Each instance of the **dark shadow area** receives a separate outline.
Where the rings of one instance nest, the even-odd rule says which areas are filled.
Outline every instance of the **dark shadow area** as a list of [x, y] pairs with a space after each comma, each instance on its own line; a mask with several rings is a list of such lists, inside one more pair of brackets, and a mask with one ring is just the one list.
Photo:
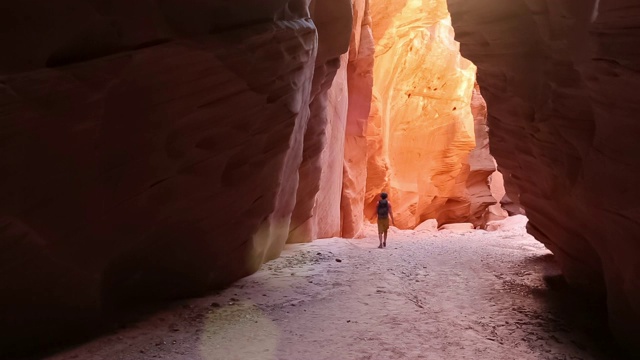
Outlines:
[[[179, 312], [183, 309], [189, 310], [192, 306], [187, 303], [195, 298], [158, 301], [145, 300], [127, 304], [120, 304], [117, 308], [111, 307], [101, 319], [95, 319], [81, 327], [74, 323], [73, 331], [68, 329], [60, 329], [60, 337], [52, 339], [45, 343], [21, 343], [12, 348], [0, 350], [0, 360], [40, 360], [82, 345], [102, 337], [113, 335], [127, 328], [132, 327], [149, 319], [161, 312]], [[222, 290], [213, 290], [202, 296], [216, 296]]]
[[[40, 360], [82, 345], [102, 337], [113, 335], [124, 329], [126, 329], [144, 321], [163, 311], [172, 312], [179, 312], [180, 309], [188, 309], [191, 305], [186, 304], [187, 300], [180, 300], [176, 301], [167, 301], [161, 302], [141, 303], [122, 308], [106, 317], [100, 322], [95, 322], [84, 328], [84, 333], [76, 332], [72, 334], [67, 333], [64, 339], [58, 339], [54, 342], [45, 344], [34, 344], [30, 347], [24, 346], [17, 347], [3, 354], [0, 354], [0, 359], [5, 360]], [[209, 295], [214, 295], [218, 292], [213, 292]]]
[[[99, 336], [108, 332], [110, 328], [106, 323], [102, 323], [97, 320], [83, 322], [75, 321], [69, 321], [66, 326], [58, 326], [54, 329], [46, 324], [51, 319], [44, 317], [41, 320], [43, 324], [43, 330], [42, 331], [52, 335], [43, 340], [38, 340], [26, 338], [18, 342], [13, 342], [4, 346], [0, 351], [0, 359], [5, 360], [39, 360], [60, 350], [65, 347], [81, 344], [89, 341]], [[53, 333], [56, 329], [59, 333]], [[58, 323], [58, 321], [52, 321]], [[39, 329], [34, 331], [40, 331]]]
[[614, 338], [608, 326], [606, 295], [578, 290], [570, 286], [560, 272], [552, 254], [531, 258], [523, 264], [528, 268], [539, 268], [543, 274], [544, 288], [530, 288], [531, 295], [545, 306], [551, 318], [557, 320], [548, 322], [546, 330], [550, 332], [571, 332], [578, 336], [570, 341], [577, 347], [590, 353], [597, 359], [612, 360], [639, 359], [621, 348]]
[[97, 320], [82, 327], [74, 326], [74, 330], [66, 329], [60, 329], [60, 337], [51, 339], [46, 342], [21, 343], [7, 349], [3, 349], [0, 353], [0, 358], [4, 360], [39, 360], [44, 358], [91, 341], [96, 338], [114, 333], [118, 330], [126, 327], [136, 321], [139, 321], [154, 314], [156, 312], [161, 310], [171, 308], [170, 304], [165, 303], [163, 304], [145, 304], [144, 308], [129, 309], [108, 319]]

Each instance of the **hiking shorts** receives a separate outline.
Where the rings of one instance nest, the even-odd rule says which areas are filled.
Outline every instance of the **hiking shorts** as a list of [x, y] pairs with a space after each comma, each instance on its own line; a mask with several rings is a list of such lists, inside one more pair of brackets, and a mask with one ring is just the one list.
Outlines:
[[389, 227], [389, 218], [378, 218], [377, 222], [378, 228], [378, 233], [383, 233], [388, 231]]

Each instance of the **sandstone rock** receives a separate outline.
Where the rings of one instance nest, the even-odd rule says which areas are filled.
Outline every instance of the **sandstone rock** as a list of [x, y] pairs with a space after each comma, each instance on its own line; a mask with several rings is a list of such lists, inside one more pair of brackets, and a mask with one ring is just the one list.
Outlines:
[[438, 223], [436, 219], [429, 219], [416, 226], [414, 230], [420, 232], [431, 232], [438, 231]]
[[465, 232], [474, 231], [475, 227], [472, 223], [450, 223], [452, 224], [447, 224], [443, 225], [438, 229], [441, 230], [445, 230], [455, 232]]
[[[342, 180], [335, 166], [327, 167], [327, 157], [321, 156], [329, 150], [342, 157], [343, 144], [346, 115], [346, 99], [341, 103], [329, 103], [329, 90], [332, 86], [335, 75], [341, 65], [340, 56], [348, 51], [349, 41], [352, 30], [351, 0], [324, 0], [311, 3], [312, 16], [318, 32], [318, 55], [315, 61], [315, 67], [311, 91], [310, 116], [305, 133], [304, 140], [303, 160], [299, 170], [299, 185], [297, 191], [295, 208], [292, 215], [288, 243], [308, 242], [318, 237], [318, 222], [315, 215], [318, 195], [333, 200], [340, 195]], [[339, 202], [335, 207], [329, 207], [330, 211], [324, 211], [320, 214], [332, 221], [333, 227], [326, 223], [322, 233], [339, 234], [340, 230], [339, 219]], [[321, 179], [329, 181], [328, 188], [319, 194]], [[344, 83], [337, 83], [335, 91], [344, 86]], [[334, 136], [330, 138], [326, 137], [331, 131]], [[337, 81], [345, 81], [342, 77]]]
[[478, 90], [474, 90], [475, 66], [460, 56], [449, 20], [445, 1], [423, 1], [399, 2], [373, 1], [371, 6], [373, 30], [376, 47], [373, 96], [367, 131], [367, 180], [365, 200], [365, 218], [370, 221], [375, 220], [375, 208], [380, 191], [388, 192], [396, 214], [397, 225], [401, 228], [412, 228], [425, 219], [434, 218], [440, 223], [469, 221], [480, 226], [484, 224], [487, 208], [499, 200], [492, 197], [487, 179], [496, 169], [493, 159], [489, 154], [486, 126], [486, 107]]
[[465, 0], [448, 0], [449, 6], [463, 54], [478, 66], [478, 81], [488, 104], [491, 150], [504, 176], [507, 195], [514, 204], [523, 206], [529, 219], [528, 230], [555, 254], [569, 283], [587, 290], [606, 293], [611, 327], [620, 340], [637, 349], [640, 342], [640, 237], [640, 212], [636, 203], [640, 196], [640, 150], [637, 139], [640, 128], [637, 118], [640, 108], [636, 89], [640, 86], [640, 33], [640, 3], [628, 0], [588, 1]]
[[487, 123], [487, 110], [486, 103], [482, 97], [477, 83], [474, 88], [471, 103], [471, 107], [474, 120], [474, 130], [476, 142], [476, 147], [471, 151], [468, 161], [470, 169], [466, 182], [467, 194], [470, 204], [470, 213], [466, 219], [476, 226], [483, 227], [489, 221], [506, 218], [508, 214], [503, 210], [498, 202], [504, 197], [505, 193], [502, 175], [496, 169], [496, 163], [489, 150], [489, 137]]
[[[317, 108], [327, 101], [326, 90], [348, 41], [350, 16], [333, 0], [326, 21], [317, 21], [332, 40], [321, 51], [316, 64], [317, 34], [305, 1], [238, 1], [231, 5], [213, 1], [184, 2], [174, 1], [132, 3], [118, 0], [97, 3], [72, 0], [52, 2], [36, 1], [6, 3], [0, 15], [0, 22], [13, 30], [0, 33], [3, 51], [0, 61], [1, 184], [0, 221], [0, 294], [0, 348], [7, 349], [18, 339], [29, 339], [32, 349], [42, 340], [54, 341], [82, 322], [94, 321], [104, 310], [134, 300], [171, 298], [197, 294], [254, 272], [261, 263], [278, 255], [287, 238], [298, 187], [298, 170], [302, 161], [305, 131], [316, 131], [318, 126], [306, 127], [312, 105], [314, 123], [327, 120]], [[317, 158], [316, 144], [309, 143], [304, 154]], [[313, 84], [316, 69], [324, 71]], [[309, 203], [311, 196], [300, 197]]]
[[501, 200], [500, 201], [502, 208], [506, 210], [510, 216], [515, 215], [523, 215], [525, 214], [525, 210], [521, 207], [519, 203], [516, 203], [512, 201], [508, 194], [505, 194]]
[[491, 221], [487, 223], [486, 231], [508, 231], [514, 229], [524, 229], [528, 221], [526, 217], [522, 215], [516, 215], [501, 220]]
[[[341, 199], [342, 237], [362, 237], [364, 199], [367, 171], [367, 144], [366, 137], [368, 116], [370, 111], [373, 81], [373, 63], [374, 47], [371, 29], [371, 19], [369, 13], [369, 0], [355, 0], [353, 4], [354, 14], [354, 34], [351, 41], [347, 76], [349, 96], [345, 140], [342, 200]], [[359, 37], [354, 36], [359, 33]]]
[[320, 176], [320, 184], [314, 210], [314, 217], [316, 232], [314, 238], [327, 238], [341, 236], [342, 228], [341, 204], [343, 184], [343, 179], [345, 139], [348, 105], [348, 91], [347, 74], [348, 54], [343, 54], [340, 59], [341, 63], [331, 88], [328, 92], [329, 96], [327, 106], [328, 110], [327, 139], [326, 145], [321, 155], [322, 172]]
[[494, 204], [488, 207], [487, 207], [484, 213], [483, 218], [484, 224], [480, 228], [484, 228], [488, 222], [506, 219], [509, 217], [509, 213], [503, 209], [501, 204]]

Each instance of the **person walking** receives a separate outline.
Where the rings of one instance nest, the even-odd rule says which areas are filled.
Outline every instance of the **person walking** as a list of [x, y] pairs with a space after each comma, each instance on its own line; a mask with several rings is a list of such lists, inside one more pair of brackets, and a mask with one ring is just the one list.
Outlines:
[[377, 204], [377, 220], [379, 239], [380, 243], [378, 248], [386, 247], [387, 235], [389, 227], [389, 219], [391, 219], [392, 224], [395, 225], [392, 212], [392, 207], [388, 199], [388, 194], [383, 191], [380, 195], [380, 199]]

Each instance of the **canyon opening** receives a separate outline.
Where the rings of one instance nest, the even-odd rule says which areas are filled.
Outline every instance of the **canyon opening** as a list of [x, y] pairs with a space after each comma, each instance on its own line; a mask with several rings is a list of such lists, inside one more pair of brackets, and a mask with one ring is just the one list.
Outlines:
[[[640, 31], [640, 5], [632, 0], [173, 0], [126, 1], [32, 0], [3, 4], [0, 19], [0, 164], [2, 171], [0, 193], [0, 357], [10, 359], [485, 359], [621, 359], [638, 357], [640, 334], [640, 147], [639, 143]], [[383, 247], [379, 236], [380, 194], [388, 194], [394, 216]]]

